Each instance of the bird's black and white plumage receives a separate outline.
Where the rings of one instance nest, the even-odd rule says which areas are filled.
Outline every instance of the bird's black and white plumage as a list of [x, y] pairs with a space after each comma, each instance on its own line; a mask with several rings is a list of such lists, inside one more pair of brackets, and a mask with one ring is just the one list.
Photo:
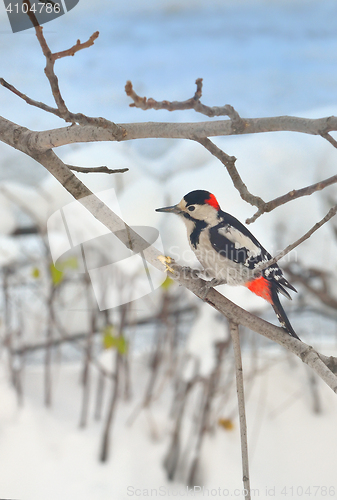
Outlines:
[[298, 338], [289, 321], [280, 302], [278, 295], [280, 293], [291, 299], [287, 290], [297, 291], [284, 277], [282, 271], [277, 264], [272, 265], [263, 270], [258, 278], [254, 272], [258, 265], [271, 259], [272, 257], [246, 227], [233, 216], [222, 211], [214, 195], [205, 190], [197, 190], [189, 193], [176, 205], [159, 209], [157, 211], [175, 213], [182, 217], [187, 228], [188, 237], [191, 248], [209, 276], [213, 278], [214, 286], [224, 283], [231, 285], [244, 285], [257, 295], [262, 297], [272, 305], [281, 324], [292, 337]]

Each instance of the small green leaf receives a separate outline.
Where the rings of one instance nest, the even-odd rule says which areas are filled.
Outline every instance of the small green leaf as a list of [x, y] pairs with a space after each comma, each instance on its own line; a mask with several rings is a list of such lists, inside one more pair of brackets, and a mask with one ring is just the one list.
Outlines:
[[64, 273], [60, 271], [52, 264], [50, 264], [50, 269], [52, 282], [54, 286], [58, 286], [62, 281], [64, 276]]
[[114, 330], [114, 326], [112, 325], [106, 325], [103, 331], [103, 344], [105, 349], [109, 349], [115, 347], [115, 337], [113, 334]]
[[52, 282], [54, 286], [57, 286], [63, 281], [64, 277], [64, 271], [67, 269], [77, 269], [78, 267], [78, 261], [76, 257], [70, 257], [70, 258], [61, 262], [57, 264], [59, 269], [57, 269], [52, 263], [50, 266], [50, 270]]
[[38, 267], [34, 267], [32, 270], [32, 274], [31, 272], [33, 278], [37, 279], [40, 278], [40, 271]]
[[110, 334], [105, 334], [103, 338], [103, 344], [105, 349], [109, 349], [113, 347], [114, 347], [114, 337]]
[[122, 336], [117, 336], [113, 335], [114, 330], [115, 330], [113, 326], [112, 325], [108, 325], [104, 328], [103, 333], [103, 344], [105, 349], [109, 349], [112, 348], [117, 349], [120, 354], [122, 355], [126, 354], [128, 347], [128, 343], [126, 339]]
[[169, 289], [174, 282], [175, 281], [171, 279], [171, 278], [167, 276], [165, 280], [161, 285], [161, 288], [166, 291]]
[[127, 353], [128, 347], [128, 341], [122, 336], [116, 338], [116, 348], [121, 355], [123, 355]]

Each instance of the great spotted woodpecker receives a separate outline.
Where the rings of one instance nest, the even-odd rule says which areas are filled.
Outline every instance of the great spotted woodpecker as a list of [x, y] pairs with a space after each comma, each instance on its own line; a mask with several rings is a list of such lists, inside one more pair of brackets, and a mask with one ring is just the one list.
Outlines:
[[283, 328], [292, 336], [299, 339], [292, 327], [279, 300], [278, 292], [291, 299], [289, 294], [285, 287], [296, 292], [295, 288], [286, 280], [277, 264], [272, 265], [263, 270], [256, 278], [256, 268], [260, 263], [269, 261], [272, 257], [246, 227], [230, 214], [222, 211], [214, 195], [205, 190], [197, 190], [189, 193], [176, 205], [168, 207], [156, 209], [157, 212], [165, 212], [174, 213], [181, 216], [187, 228], [189, 242], [191, 247], [207, 274], [212, 280], [208, 282], [208, 288], [226, 283], [230, 285], [243, 285], [257, 295], [268, 301], [272, 306]]

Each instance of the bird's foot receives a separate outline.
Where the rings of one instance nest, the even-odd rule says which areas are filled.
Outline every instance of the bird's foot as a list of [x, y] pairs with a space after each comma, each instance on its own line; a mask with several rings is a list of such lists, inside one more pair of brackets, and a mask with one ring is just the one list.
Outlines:
[[226, 280], [216, 279], [218, 278], [213, 278], [212, 280], [208, 281], [207, 280], [205, 284], [203, 287], [200, 298], [201, 298], [204, 302], [210, 289], [214, 287], [219, 286], [223, 284], [226, 284]]
[[186, 278], [188, 277], [194, 279], [200, 278], [200, 273], [203, 271], [196, 269], [191, 268], [188, 266], [182, 266], [181, 269], [181, 273], [185, 279]]
[[168, 271], [174, 274], [174, 270], [169, 265], [169, 264], [173, 264], [175, 263], [173, 259], [172, 258], [168, 256], [161, 255], [157, 257], [160, 262], [166, 267], [165, 271], [168, 272]]

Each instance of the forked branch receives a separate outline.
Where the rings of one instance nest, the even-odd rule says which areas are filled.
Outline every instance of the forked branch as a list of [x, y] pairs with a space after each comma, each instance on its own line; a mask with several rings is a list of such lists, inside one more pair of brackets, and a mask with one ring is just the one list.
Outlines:
[[184, 101], [158, 101], [152, 98], [140, 97], [134, 90], [131, 81], [127, 81], [125, 88], [126, 94], [134, 101], [130, 105], [130, 107], [136, 107], [145, 110], [153, 109], [158, 110], [164, 109], [168, 111], [172, 111], [193, 109], [196, 111], [209, 117], [224, 116], [228, 116], [231, 120], [234, 132], [239, 133], [244, 129], [245, 123], [241, 118], [238, 113], [233, 107], [229, 105], [209, 107], [201, 103], [200, 99], [202, 95], [203, 78], [199, 78], [195, 81], [197, 88], [193, 97]]
[[268, 202], [264, 203], [254, 215], [246, 220], [247, 224], [254, 222], [257, 218], [263, 214], [263, 213], [270, 212], [276, 208], [290, 201], [297, 199], [301, 197], [308, 196], [329, 186], [333, 184], [337, 183], [337, 175], [335, 175], [326, 179], [300, 189], [291, 191], [286, 194], [276, 198]]
[[235, 165], [236, 157], [228, 155], [211, 141], [209, 138], [196, 138], [195, 140], [205, 147], [208, 151], [221, 161], [226, 168], [232, 180], [234, 186], [239, 192], [242, 199], [252, 205], [258, 207], [258, 211], [251, 217], [246, 220], [246, 223], [249, 224], [253, 222], [264, 213], [269, 212], [282, 205], [304, 196], [308, 196], [329, 186], [337, 182], [337, 174], [331, 177], [300, 189], [291, 191], [286, 194], [276, 198], [268, 202], [266, 202], [261, 198], [250, 193], [246, 185], [242, 180], [238, 171]]
[[29, 0], [23, 0], [23, 4], [27, 6], [27, 13], [35, 29], [36, 35], [46, 60], [45, 73], [48, 79], [57, 108], [51, 107], [43, 103], [33, 100], [2, 79], [0, 83], [31, 105], [35, 106], [48, 112], [52, 113], [68, 122], [72, 123], [73, 125], [77, 123], [83, 126], [88, 125], [92, 125], [109, 130], [117, 140], [122, 140], [125, 134], [124, 129], [116, 125], [112, 122], [103, 118], [88, 117], [81, 113], [73, 113], [69, 111], [61, 94], [57, 77], [54, 70], [55, 61], [61, 58], [74, 55], [81, 50], [92, 46], [99, 35], [98, 31], [91, 35], [87, 41], [82, 43], [77, 39], [77, 43], [70, 48], [63, 51], [52, 53], [43, 34], [43, 27], [39, 23], [33, 11]]
[[46, 59], [45, 73], [49, 81], [53, 96], [58, 109], [62, 118], [68, 122], [75, 123], [72, 118], [61, 94], [58, 82], [58, 79], [54, 71], [54, 66], [56, 59], [72, 55], [84, 48], [88, 47], [94, 43], [95, 39], [97, 39], [99, 32], [95, 32], [88, 40], [82, 44], [78, 39], [77, 44], [67, 50], [53, 54], [50, 49], [43, 34], [43, 27], [39, 25], [39, 23], [34, 12], [31, 8], [30, 0], [23, 0], [23, 4], [25, 4], [27, 8], [27, 14], [31, 21], [35, 29], [35, 32], [43, 53]]

